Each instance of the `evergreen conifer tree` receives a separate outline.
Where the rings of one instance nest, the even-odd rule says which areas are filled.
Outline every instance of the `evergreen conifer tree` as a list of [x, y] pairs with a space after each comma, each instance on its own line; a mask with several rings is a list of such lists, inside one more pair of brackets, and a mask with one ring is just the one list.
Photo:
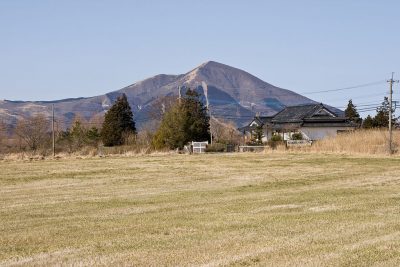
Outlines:
[[[389, 101], [387, 97], [384, 97], [384, 100], [381, 105], [377, 109], [377, 113], [373, 120], [374, 120], [374, 127], [381, 128], [387, 128], [389, 124], [389, 111], [390, 105]], [[394, 117], [392, 120], [393, 126], [396, 122], [396, 120]], [[394, 109], [392, 109], [392, 113], [394, 113]]]
[[165, 113], [161, 122], [160, 126], [155, 135], [152, 142], [153, 146], [157, 149], [166, 148], [172, 149], [181, 148], [189, 142], [192, 141], [205, 141], [210, 140], [209, 123], [209, 118], [206, 107], [203, 104], [200, 99], [200, 95], [193, 90], [188, 89], [184, 98], [182, 98], [180, 102], [177, 101], [170, 110]]
[[76, 149], [81, 149], [85, 142], [85, 134], [86, 130], [79, 119], [76, 119], [72, 126], [72, 127], [69, 132], [72, 140], [73, 145], [75, 148]]
[[363, 120], [362, 127], [366, 129], [370, 129], [375, 127], [374, 124], [374, 119], [369, 115]]
[[102, 141], [105, 146], [111, 146], [122, 145], [123, 141], [124, 134], [128, 134], [131, 133], [136, 134], [136, 129], [132, 111], [126, 96], [124, 93], [122, 96], [117, 99], [117, 100], [107, 113], [106, 112], [101, 133]]
[[264, 134], [263, 133], [263, 127], [261, 126], [257, 126], [254, 130], [252, 136], [251, 143], [254, 145], [262, 145], [262, 138]]
[[347, 107], [345, 111], [345, 116], [351, 120], [353, 122], [359, 125], [360, 125], [362, 120], [357, 110], [355, 105], [353, 104], [351, 98], [348, 103]]

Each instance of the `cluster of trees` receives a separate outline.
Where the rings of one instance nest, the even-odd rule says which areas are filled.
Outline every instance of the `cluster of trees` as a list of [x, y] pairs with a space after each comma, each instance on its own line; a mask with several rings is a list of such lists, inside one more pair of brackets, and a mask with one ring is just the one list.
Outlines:
[[[156, 101], [152, 109], [154, 118], [161, 122], [152, 131], [146, 130], [139, 133], [137, 132], [133, 114], [126, 95], [122, 95], [107, 112], [102, 123], [95, 125], [80, 118], [76, 118], [70, 127], [57, 133], [56, 140], [56, 147], [58, 151], [72, 152], [80, 150], [84, 147], [98, 147], [101, 143], [105, 146], [136, 145], [138, 144], [156, 149], [170, 149], [183, 148], [189, 141], [209, 141], [211, 136], [210, 129], [210, 120], [207, 109], [202, 102], [198, 93], [194, 90], [188, 89], [185, 95], [180, 99], [168, 97]], [[14, 132], [17, 137], [24, 145], [20, 145], [20, 150], [28, 150], [36, 152], [40, 150], [50, 150], [52, 141], [50, 120], [43, 115], [36, 115], [29, 118], [19, 120]], [[237, 139], [235, 126], [229, 123], [216, 120], [212, 120], [214, 135], [219, 140]]]
[[210, 119], [206, 108], [200, 100], [200, 96], [195, 90], [188, 89], [184, 97], [175, 101], [171, 106], [169, 110], [166, 110], [162, 117], [161, 123], [153, 138], [152, 144], [155, 149], [161, 149], [165, 148], [174, 149], [178, 148], [182, 149], [189, 141], [210, 141]]
[[89, 127], [80, 119], [76, 119], [70, 128], [60, 133], [57, 142], [59, 146], [67, 148], [68, 152], [71, 152], [79, 150], [85, 146], [98, 147], [101, 141], [106, 146], [116, 146], [124, 144], [128, 138], [136, 135], [136, 129], [132, 111], [126, 96], [124, 93], [106, 113], [101, 128], [94, 126]]
[[[352, 100], [349, 100], [347, 107], [345, 111], [345, 116], [349, 118], [352, 121], [357, 124], [361, 127], [365, 129], [378, 128], [387, 128], [389, 125], [389, 118], [390, 104], [388, 98], [384, 96], [384, 99], [380, 106], [376, 110], [376, 115], [374, 116], [369, 115], [363, 120], [360, 116], [355, 105], [352, 102]], [[392, 125], [396, 125], [398, 121], [398, 118], [392, 118]], [[393, 115], [395, 110], [392, 107], [392, 113]]]
[[[160, 122], [150, 130], [145, 130], [139, 133], [137, 131], [131, 108], [125, 93], [118, 99], [105, 115], [102, 122], [94, 126], [93, 123], [87, 123], [82, 119], [76, 118], [69, 129], [61, 131], [57, 134], [57, 148], [66, 152], [74, 152], [86, 147], [98, 147], [101, 143], [105, 146], [140, 145], [157, 149], [181, 149], [191, 141], [210, 141], [212, 135], [214, 142], [221, 144], [234, 143], [240, 143], [240, 135], [234, 124], [215, 118], [210, 119], [208, 111], [200, 99], [200, 94], [189, 88], [181, 99], [168, 96], [155, 101], [150, 110], [150, 118]], [[27, 149], [33, 151], [51, 147], [50, 121], [43, 115], [39, 114], [28, 119], [19, 120], [13, 132], [19, 141], [20, 150]], [[375, 117], [368, 115], [363, 121], [351, 99], [345, 111], [345, 116], [355, 123], [364, 128], [377, 128], [388, 127], [390, 104], [385, 96], [383, 103], [378, 107]], [[262, 134], [262, 128], [256, 130], [252, 141], [255, 145], [261, 142]], [[0, 122], [0, 143], [4, 140], [5, 127]], [[393, 119], [393, 124], [397, 124], [397, 119]]]
[[[389, 118], [390, 104], [387, 97], [385, 97], [383, 102], [382, 102], [381, 106], [378, 107], [376, 111], [377, 111], [376, 115], [372, 118], [369, 114], [366, 118], [363, 123], [363, 127], [368, 129], [369, 128], [387, 128], [389, 125]], [[398, 118], [393, 117], [392, 120], [392, 125], [397, 125], [398, 121]], [[394, 114], [394, 109], [392, 106], [392, 114]]]
[[88, 128], [80, 119], [76, 119], [73, 124], [72, 127], [66, 130], [59, 133], [57, 140], [57, 146], [63, 148], [68, 152], [72, 152], [77, 151], [81, 149], [85, 146], [97, 147], [100, 141], [101, 135], [100, 137], [100, 132], [98, 128], [94, 126]]
[[[72, 152], [77, 151], [85, 147], [97, 147], [101, 142], [107, 146], [122, 145], [126, 139], [136, 135], [136, 130], [132, 112], [127, 99], [126, 95], [122, 95], [117, 100], [110, 110], [104, 115], [104, 122], [99, 122], [95, 116], [91, 122], [87, 122], [81, 118], [76, 118], [70, 127], [65, 130], [56, 131], [56, 147], [58, 151]], [[52, 144], [51, 121], [44, 114], [38, 114], [31, 117], [18, 120], [15, 128], [12, 133], [7, 135], [7, 145], [2, 145], [2, 153], [7, 146], [9, 152], [26, 150], [44, 153], [50, 149]], [[6, 139], [1, 137], [6, 133], [5, 129], [0, 129], [0, 142]], [[57, 122], [57, 129], [59, 125]]]

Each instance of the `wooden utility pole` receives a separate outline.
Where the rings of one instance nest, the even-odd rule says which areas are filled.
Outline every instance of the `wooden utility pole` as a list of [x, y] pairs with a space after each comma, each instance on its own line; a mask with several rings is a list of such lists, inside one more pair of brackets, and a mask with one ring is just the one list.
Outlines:
[[54, 104], [52, 104], [52, 145], [53, 157], [55, 157], [55, 123], [54, 108]]
[[389, 153], [391, 154], [393, 153], [392, 144], [392, 110], [393, 106], [392, 103], [393, 87], [393, 83], [397, 83], [400, 81], [396, 80], [393, 80], [394, 72], [392, 72], [392, 76], [390, 80], [386, 81], [389, 83], [389, 126], [389, 146], [388, 144]]
[[213, 145], [213, 136], [211, 126], [211, 119], [212, 121], [210, 106], [209, 107], [208, 90], [208, 86], [203, 80], [202, 85], [203, 91], [205, 95], [206, 99], [206, 107], [210, 120], [209, 126], [210, 136], [210, 144]]
[[180, 105], [181, 103], [181, 86], [178, 86], [178, 99]]

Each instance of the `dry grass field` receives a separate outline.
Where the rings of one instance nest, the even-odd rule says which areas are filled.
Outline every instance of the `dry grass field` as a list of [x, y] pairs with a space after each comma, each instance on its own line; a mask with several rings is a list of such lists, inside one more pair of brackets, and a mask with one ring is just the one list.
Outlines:
[[236, 266], [249, 265], [272, 266], [298, 265], [317, 266], [400, 266], [400, 158], [381, 156], [352, 156], [309, 153], [258, 153], [252, 154], [158, 155], [125, 157], [31, 161], [0, 161], [0, 266], [82, 265], [171, 266]]

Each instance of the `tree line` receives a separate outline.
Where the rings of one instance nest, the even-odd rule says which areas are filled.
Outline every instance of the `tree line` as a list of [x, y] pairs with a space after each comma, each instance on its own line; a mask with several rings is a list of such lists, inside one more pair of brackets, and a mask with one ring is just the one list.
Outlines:
[[[150, 116], [149, 120], [158, 121], [154, 129], [144, 129], [138, 133], [132, 111], [126, 95], [122, 94], [105, 114], [101, 122], [93, 123], [86, 123], [84, 119], [77, 117], [68, 128], [57, 132], [56, 139], [57, 152], [73, 153], [87, 147], [98, 148], [100, 144], [105, 147], [132, 146], [140, 146], [155, 150], [170, 149], [181, 149], [191, 141], [211, 141], [210, 125], [212, 125], [214, 139], [219, 142], [231, 142], [240, 138], [235, 126], [231, 123], [209, 117], [207, 109], [201, 100], [201, 94], [189, 88], [180, 100], [169, 96], [156, 100], [150, 110]], [[39, 114], [28, 118], [19, 120], [13, 132], [15, 141], [13, 145], [14, 151], [49, 151], [52, 142], [49, 118]], [[0, 134], [0, 144], [5, 140]]]
[[[390, 104], [388, 98], [384, 96], [384, 99], [380, 106], [377, 107], [375, 116], [368, 115], [365, 119], [362, 119], [357, 110], [357, 107], [353, 104], [352, 100], [349, 100], [348, 104], [345, 110], [345, 116], [353, 122], [360, 127], [365, 129], [380, 128], [388, 128], [389, 124], [389, 118]], [[392, 126], [398, 126], [398, 118], [392, 117]], [[395, 111], [392, 106], [392, 115]]]
[[[157, 150], [181, 149], [191, 141], [210, 141], [212, 135], [216, 144], [238, 144], [241, 140], [240, 134], [233, 123], [210, 117], [207, 109], [201, 100], [201, 95], [197, 92], [188, 88], [185, 94], [179, 99], [169, 96], [154, 101], [149, 113], [152, 121], [157, 121], [156, 125], [150, 129], [143, 129], [138, 133], [133, 114], [126, 95], [122, 94], [100, 120], [95, 123], [85, 123], [85, 119], [76, 118], [68, 128], [57, 132], [56, 145], [58, 152], [72, 153], [87, 148], [98, 148], [100, 144], [106, 147], [131, 146]], [[39, 114], [29, 118], [19, 120], [13, 132], [15, 136], [11, 151], [48, 151], [51, 146], [50, 120], [43, 115]], [[385, 97], [381, 105], [377, 107], [375, 116], [368, 115], [365, 119], [361, 118], [356, 107], [350, 99], [344, 114], [347, 117], [361, 128], [367, 129], [388, 127], [389, 115], [389, 100]], [[0, 122], [0, 146], [4, 153], [4, 142], [7, 138], [4, 124]], [[398, 119], [394, 118], [392, 123], [397, 127]], [[254, 142], [262, 140], [258, 138]], [[262, 135], [261, 129], [259, 135]]]

